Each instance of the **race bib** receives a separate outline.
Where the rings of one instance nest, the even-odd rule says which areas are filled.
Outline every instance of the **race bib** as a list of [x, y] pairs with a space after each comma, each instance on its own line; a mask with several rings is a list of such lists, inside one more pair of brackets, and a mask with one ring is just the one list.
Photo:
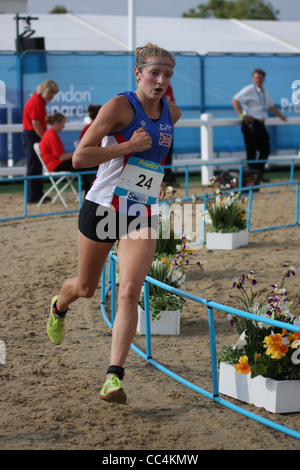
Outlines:
[[129, 157], [128, 161], [122, 172], [114, 192], [115, 195], [127, 198], [129, 200], [146, 205], [151, 205], [155, 203], [160, 192], [160, 187], [164, 174], [163, 165], [136, 157]]

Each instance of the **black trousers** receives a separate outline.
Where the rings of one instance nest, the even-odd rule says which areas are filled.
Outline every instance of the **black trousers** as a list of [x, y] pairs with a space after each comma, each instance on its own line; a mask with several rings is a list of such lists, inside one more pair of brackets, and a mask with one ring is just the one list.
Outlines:
[[263, 121], [261, 121], [254, 119], [253, 123], [247, 124], [243, 121], [242, 126], [242, 131], [246, 148], [246, 152], [247, 160], [257, 160], [257, 163], [248, 164], [248, 167], [252, 169], [259, 170], [262, 177], [265, 169], [265, 163], [259, 163], [259, 160], [264, 160], [268, 159], [270, 152], [270, 138]]
[[[23, 130], [22, 137], [24, 151], [26, 158], [26, 167], [27, 165], [26, 174], [27, 176], [42, 175], [42, 166], [39, 159], [34, 150], [33, 144], [41, 141], [40, 137], [33, 131]], [[29, 203], [33, 203], [39, 201], [43, 195], [43, 179], [29, 179], [27, 183], [27, 198]]]

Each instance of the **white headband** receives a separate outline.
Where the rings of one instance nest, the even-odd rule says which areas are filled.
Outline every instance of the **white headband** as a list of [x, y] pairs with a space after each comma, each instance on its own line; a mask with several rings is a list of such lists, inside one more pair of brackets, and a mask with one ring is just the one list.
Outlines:
[[163, 62], [153, 62], [151, 63], [147, 63], [139, 65], [137, 65], [137, 68], [140, 68], [145, 66], [154, 65], [162, 65], [169, 66], [173, 68], [175, 66], [169, 63]]

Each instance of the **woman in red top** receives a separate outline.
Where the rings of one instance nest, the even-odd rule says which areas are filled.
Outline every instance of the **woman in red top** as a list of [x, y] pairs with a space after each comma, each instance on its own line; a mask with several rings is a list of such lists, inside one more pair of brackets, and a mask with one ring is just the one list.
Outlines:
[[[23, 132], [22, 136], [27, 168], [26, 176], [39, 175], [43, 174], [41, 164], [34, 151], [33, 144], [40, 141], [47, 129], [46, 120], [46, 102], [52, 100], [54, 96], [59, 90], [58, 86], [53, 80], [47, 80], [39, 85], [24, 106], [22, 124], [23, 122]], [[28, 193], [27, 195], [29, 203], [34, 203], [39, 201], [43, 195], [43, 183], [41, 179], [28, 179]]]
[[[47, 169], [51, 172], [62, 172], [60, 171], [68, 172], [85, 171], [85, 169], [77, 170], [72, 166], [72, 160], [73, 152], [66, 153], [64, 146], [58, 134], [58, 133], [62, 131], [65, 125], [66, 118], [63, 114], [56, 112], [46, 117], [46, 122], [49, 126], [48, 130], [44, 134], [40, 143], [40, 149], [42, 158], [46, 165]], [[86, 193], [90, 189], [91, 181], [93, 175], [83, 175], [84, 189]], [[86, 171], [94, 170], [94, 168], [87, 168]]]

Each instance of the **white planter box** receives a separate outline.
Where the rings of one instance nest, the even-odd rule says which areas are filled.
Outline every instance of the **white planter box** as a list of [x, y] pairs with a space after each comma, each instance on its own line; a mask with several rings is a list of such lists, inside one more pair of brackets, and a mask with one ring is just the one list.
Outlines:
[[207, 249], [212, 250], [216, 249], [223, 250], [231, 250], [239, 247], [248, 244], [248, 229], [239, 232], [227, 233], [221, 233], [207, 232], [206, 237], [206, 243]]
[[247, 374], [238, 374], [235, 370], [233, 365], [221, 362], [220, 364], [219, 387], [219, 392], [249, 404], [252, 404], [258, 407], [262, 407], [268, 411], [275, 413], [287, 413], [300, 411], [300, 380], [287, 380], [279, 381], [259, 376], [251, 379], [251, 373]]
[[[180, 310], [176, 311], [164, 311], [160, 312], [160, 318], [152, 320], [152, 312], [150, 312], [150, 322], [151, 334], [156, 335], [180, 335]], [[146, 334], [145, 323], [145, 313], [143, 309], [138, 305], [138, 319], [137, 330], [139, 334], [144, 335]]]

